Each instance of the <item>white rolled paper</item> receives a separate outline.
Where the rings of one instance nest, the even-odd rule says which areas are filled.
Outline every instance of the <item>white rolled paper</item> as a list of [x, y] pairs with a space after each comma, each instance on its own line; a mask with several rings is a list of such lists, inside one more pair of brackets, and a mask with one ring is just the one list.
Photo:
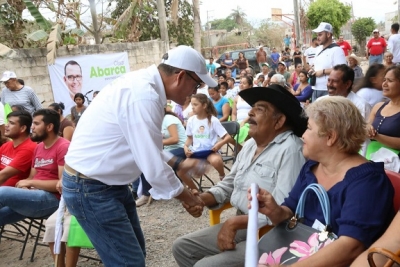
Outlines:
[[252, 195], [251, 208], [248, 214], [249, 219], [248, 220], [247, 232], [246, 249], [245, 263], [245, 267], [257, 267], [258, 263], [258, 210], [259, 206], [256, 194], [257, 195], [259, 188], [256, 183], [251, 183], [251, 197]]

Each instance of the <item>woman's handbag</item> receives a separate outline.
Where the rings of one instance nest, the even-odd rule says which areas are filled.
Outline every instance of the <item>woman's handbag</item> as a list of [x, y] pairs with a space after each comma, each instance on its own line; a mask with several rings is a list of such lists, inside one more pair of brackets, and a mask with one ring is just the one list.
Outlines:
[[374, 254], [378, 254], [382, 255], [387, 258], [389, 259], [383, 267], [390, 267], [394, 265], [395, 263], [398, 265], [400, 265], [400, 249], [399, 252], [398, 250], [396, 254], [386, 249], [382, 248], [372, 248], [368, 250], [368, 262], [370, 267], [375, 267], [377, 266], [374, 261], [373, 256]]
[[[276, 226], [261, 238], [258, 244], [259, 255], [262, 255], [259, 261], [260, 264], [270, 265], [279, 264], [291, 264], [307, 258], [325, 246], [333, 242], [338, 237], [330, 231], [330, 203], [326, 190], [320, 185], [315, 183], [309, 185], [302, 193], [297, 206], [295, 214], [291, 219], [281, 223]], [[304, 217], [305, 199], [311, 190], [317, 195], [322, 208], [326, 226], [319, 230], [313, 228], [300, 223]]]
[[70, 227], [68, 237], [67, 246], [70, 247], [92, 248], [94, 248], [91, 242], [86, 234], [80, 225], [75, 217], [76, 216], [71, 216]]

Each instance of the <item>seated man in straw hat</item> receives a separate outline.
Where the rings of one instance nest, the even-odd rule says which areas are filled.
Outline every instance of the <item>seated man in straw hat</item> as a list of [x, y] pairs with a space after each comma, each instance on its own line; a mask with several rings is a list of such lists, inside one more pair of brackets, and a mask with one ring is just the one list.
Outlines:
[[[223, 180], [206, 192], [200, 194], [200, 198], [209, 209], [217, 209], [229, 202], [237, 209], [237, 215], [220, 224], [209, 227], [178, 238], [173, 245], [173, 254], [178, 265], [182, 267], [193, 266], [217, 267], [222, 266], [244, 266], [248, 216], [247, 199], [247, 190], [252, 183], [256, 183], [261, 187], [267, 187], [280, 204], [293, 186], [301, 168], [305, 161], [302, 152], [302, 143], [300, 138], [305, 130], [307, 121], [302, 115], [302, 109], [297, 99], [288, 91], [279, 85], [273, 84], [266, 88], [262, 87], [256, 87], [243, 90], [238, 94], [253, 108], [249, 111], [249, 134], [251, 138], [245, 143], [234, 164], [231, 171]], [[259, 216], [259, 228], [271, 223], [270, 220], [265, 216]], [[190, 207], [183, 205], [191, 215], [197, 217], [202, 214]]]
[[364, 76], [362, 68], [358, 65], [360, 65], [360, 59], [354, 54], [352, 54], [347, 57], [348, 66], [354, 70], [355, 77], [354, 78], [354, 84], [358, 84], [356, 83]]

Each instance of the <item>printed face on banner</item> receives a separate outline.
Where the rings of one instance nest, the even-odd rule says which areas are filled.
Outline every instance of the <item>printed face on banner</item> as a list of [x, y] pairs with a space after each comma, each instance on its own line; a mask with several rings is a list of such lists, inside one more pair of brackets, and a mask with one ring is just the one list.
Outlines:
[[102, 90], [109, 83], [126, 73], [130, 71], [127, 51], [122, 53], [102, 54], [84, 55], [69, 57], [65, 57], [57, 58], [54, 65], [50, 65], [48, 66], [54, 99], [56, 103], [63, 102], [65, 106], [64, 115], [67, 115], [71, 113], [71, 108], [75, 106], [74, 97], [77, 93], [82, 93], [84, 96], [84, 105], [88, 106], [88, 100], [93, 100], [93, 92]]
[[71, 99], [74, 99], [75, 94], [80, 93], [81, 93], [82, 85], [82, 79], [83, 79], [82, 75], [82, 71], [80, 65], [75, 61], [70, 61], [66, 63], [65, 68], [64, 67], [65, 71], [64, 81], [69, 91], [69, 92]]

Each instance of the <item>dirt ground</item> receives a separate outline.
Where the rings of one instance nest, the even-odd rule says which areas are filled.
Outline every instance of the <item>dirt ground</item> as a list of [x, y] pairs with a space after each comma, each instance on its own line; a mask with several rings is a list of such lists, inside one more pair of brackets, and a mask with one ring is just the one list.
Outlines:
[[[178, 237], [194, 231], [209, 226], [209, 220], [208, 211], [206, 208], [201, 218], [194, 218], [186, 212], [178, 200], [164, 200], [154, 201], [150, 204], [152, 205], [139, 207], [138, 210], [142, 228], [145, 234], [147, 251], [146, 266], [153, 267], [173, 267], [177, 266], [171, 253], [172, 242]], [[0, 244], [0, 267], [52, 267], [54, 264], [48, 247], [38, 246], [35, 255], [34, 262], [30, 262], [30, 258], [35, 238], [31, 238], [27, 246], [22, 260], [18, 260], [22, 247], [22, 243], [2, 238]], [[101, 266], [105, 266], [96, 261], [79, 258], [78, 267]], [[234, 214], [234, 210], [230, 209], [223, 213], [222, 220], [226, 219]], [[97, 257], [95, 250], [85, 250], [84, 254]], [[217, 181], [218, 175], [215, 171], [211, 171], [211, 176], [214, 181]]]
[[[177, 200], [161, 200], [159, 201], [153, 201], [151, 205], [139, 207], [138, 210], [142, 228], [145, 233], [147, 254], [146, 263], [147, 267], [175, 267], [177, 266], [172, 255], [171, 248], [173, 241], [178, 237], [194, 231], [209, 226], [209, 220], [208, 211], [206, 208], [201, 218], [194, 218], [188, 214]], [[32, 237], [29, 241], [22, 260], [18, 259], [22, 247], [22, 243], [5, 239], [1, 239], [0, 246], [0, 267], [49, 267], [54, 266], [52, 258], [48, 247], [38, 246], [35, 255], [34, 262], [30, 262], [30, 256], [32, 251], [34, 239]], [[97, 261], [80, 258], [77, 267], [105, 266]], [[226, 211], [222, 215], [222, 221], [235, 214], [234, 208]], [[368, 67], [368, 63], [364, 58], [360, 64], [365, 74]], [[84, 254], [94, 257], [98, 257], [94, 250], [85, 250]], [[214, 170], [211, 174], [212, 179], [217, 183], [218, 175]]]

